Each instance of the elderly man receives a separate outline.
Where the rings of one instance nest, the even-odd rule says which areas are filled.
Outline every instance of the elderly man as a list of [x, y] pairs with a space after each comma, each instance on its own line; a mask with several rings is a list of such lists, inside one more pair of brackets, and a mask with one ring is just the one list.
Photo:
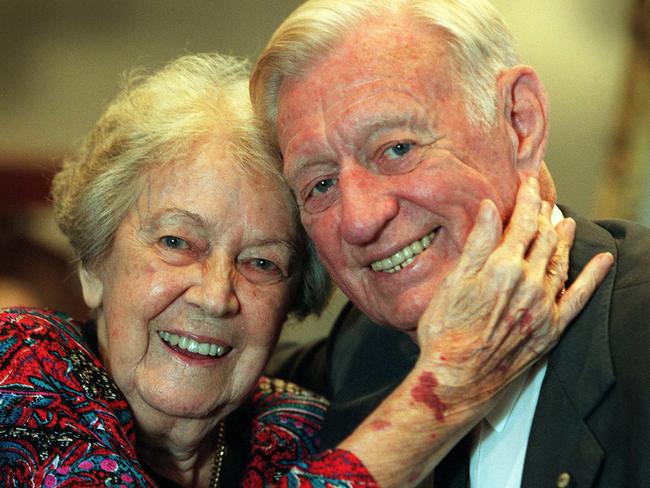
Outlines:
[[[406, 338], [417, 339], [416, 327], [427, 303], [455, 265], [483, 200], [492, 200], [505, 225], [512, 214], [519, 187], [531, 177], [538, 177], [542, 197], [553, 206], [557, 193], [544, 161], [547, 138], [547, 96], [534, 69], [519, 64], [506, 28], [496, 11], [485, 0], [317, 0], [304, 3], [278, 29], [255, 67], [251, 84], [254, 104], [275, 135], [284, 163], [284, 171], [300, 206], [302, 220], [328, 272], [358, 308], [346, 307], [326, 346], [320, 345], [293, 359], [303, 384], [320, 372], [332, 404], [324, 434], [325, 448], [338, 442], [394, 387], [413, 364], [418, 348]], [[650, 450], [650, 231], [627, 222], [590, 222], [554, 206], [554, 220], [570, 214], [577, 220], [576, 238], [571, 257], [570, 281], [601, 250], [614, 255], [614, 268], [552, 352], [506, 390], [498, 405], [436, 469], [435, 485], [484, 487], [547, 486], [649, 486], [650, 462], [644, 459]], [[514, 323], [523, 328], [536, 319], [530, 308], [523, 311]], [[599, 256], [596, 264], [605, 268], [606, 257]]]

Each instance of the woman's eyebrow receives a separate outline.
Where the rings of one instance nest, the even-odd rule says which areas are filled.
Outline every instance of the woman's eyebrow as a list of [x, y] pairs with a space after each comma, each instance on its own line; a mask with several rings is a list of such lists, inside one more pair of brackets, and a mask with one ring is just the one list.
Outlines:
[[183, 223], [198, 227], [206, 228], [208, 225], [203, 217], [193, 212], [183, 209], [173, 207], [163, 209], [150, 216], [143, 221], [142, 229], [146, 231], [152, 231], [159, 228], [163, 225]]
[[280, 246], [288, 249], [290, 252], [295, 253], [297, 250], [296, 244], [293, 242], [285, 239], [279, 238], [266, 238], [255, 241], [254, 246], [258, 247], [271, 246]]

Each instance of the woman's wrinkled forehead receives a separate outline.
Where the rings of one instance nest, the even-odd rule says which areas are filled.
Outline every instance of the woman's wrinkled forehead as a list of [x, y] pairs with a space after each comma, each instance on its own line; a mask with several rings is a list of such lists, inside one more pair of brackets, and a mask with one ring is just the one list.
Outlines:
[[166, 236], [183, 239], [192, 251], [207, 255], [216, 250], [234, 257], [255, 248], [274, 252], [275, 259], [285, 262], [293, 262], [295, 256], [301, 254], [301, 233], [291, 213], [291, 201], [280, 181], [267, 175], [246, 173], [236, 165], [231, 165], [214, 153], [207, 153], [203, 156], [186, 162], [171, 163], [151, 170], [142, 179], [142, 191], [122, 222], [115, 236], [118, 242], [142, 243], [152, 245]]

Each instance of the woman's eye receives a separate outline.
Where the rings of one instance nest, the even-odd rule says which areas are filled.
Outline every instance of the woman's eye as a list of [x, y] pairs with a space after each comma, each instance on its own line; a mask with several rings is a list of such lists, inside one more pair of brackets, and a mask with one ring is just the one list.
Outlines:
[[179, 237], [175, 236], [165, 236], [160, 239], [161, 243], [168, 248], [173, 249], [188, 249], [189, 247], [188, 243], [183, 239]]
[[399, 143], [390, 147], [384, 151], [384, 155], [390, 159], [396, 159], [402, 157], [408, 153], [413, 147], [413, 143]]
[[284, 273], [276, 263], [268, 259], [255, 257], [239, 261], [238, 267], [241, 273], [251, 282], [261, 284], [272, 284], [282, 281], [285, 277]]
[[274, 271], [278, 269], [276, 265], [271, 261], [263, 258], [256, 258], [252, 260], [251, 264], [255, 267], [261, 270], [266, 271]]

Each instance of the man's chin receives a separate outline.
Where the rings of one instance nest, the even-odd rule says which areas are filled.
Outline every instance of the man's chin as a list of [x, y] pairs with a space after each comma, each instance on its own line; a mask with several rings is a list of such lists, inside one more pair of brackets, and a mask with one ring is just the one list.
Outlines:
[[385, 313], [379, 314], [374, 311], [363, 310], [363, 307], [359, 307], [372, 321], [381, 326], [390, 328], [407, 334], [417, 345], [417, 332], [419, 317], [417, 314], [405, 314], [397, 312], [390, 314]]
[[[426, 306], [422, 306], [418, 303], [413, 304], [411, 300], [406, 300], [411, 297], [402, 297], [397, 303], [387, 298], [383, 303], [379, 300], [375, 300], [372, 304], [365, 304], [365, 306], [358, 301], [352, 300], [355, 305], [369, 317], [374, 322], [380, 325], [403, 331], [413, 331], [417, 329], [417, 325], [422, 314], [426, 310]], [[400, 306], [407, 301], [411, 302], [411, 306]]]
[[418, 336], [418, 332], [417, 327], [413, 327], [415, 328], [404, 330], [403, 331], [404, 333], [409, 336], [410, 339], [417, 345], [419, 345]]

